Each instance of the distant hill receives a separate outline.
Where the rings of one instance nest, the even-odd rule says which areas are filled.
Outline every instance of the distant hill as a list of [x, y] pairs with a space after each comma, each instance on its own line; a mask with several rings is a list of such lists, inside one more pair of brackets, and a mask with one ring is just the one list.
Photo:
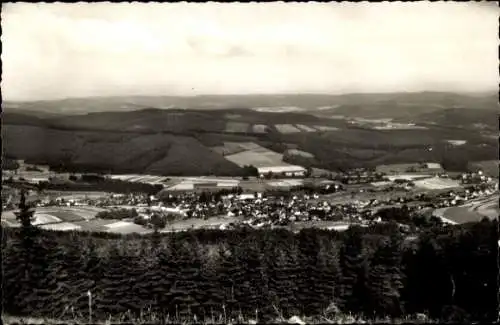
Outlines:
[[465, 128], [482, 129], [498, 130], [499, 109], [477, 110], [462, 108], [447, 108], [442, 110], [425, 113], [416, 116], [415, 121], [421, 123], [430, 123], [442, 126], [449, 126]]
[[[199, 96], [195, 97], [124, 97], [77, 99], [23, 103], [3, 103], [2, 125], [3, 151], [7, 156], [55, 166], [63, 164], [69, 169], [121, 173], [143, 173], [167, 175], [243, 175], [243, 170], [210, 148], [222, 145], [226, 142], [253, 142], [281, 153], [291, 146], [314, 155], [313, 167], [334, 170], [383, 164], [433, 161], [440, 162], [446, 157], [464, 158], [469, 161], [489, 160], [498, 158], [498, 140], [490, 135], [498, 131], [498, 108], [495, 95], [481, 96], [460, 95], [445, 93], [409, 93], [403, 94], [296, 95]], [[338, 115], [376, 119], [386, 118], [426, 125], [426, 130], [376, 130], [366, 126], [352, 125]], [[331, 127], [334, 131], [280, 133], [275, 124], [302, 125], [315, 128], [319, 126]], [[278, 107], [300, 106], [304, 109], [276, 112], [271, 109], [255, 110], [248, 107]], [[449, 139], [464, 140], [467, 144], [454, 148], [446, 144]], [[266, 126], [262, 133], [254, 126]]]
[[275, 107], [282, 106], [297, 107], [307, 110], [315, 110], [322, 107], [334, 105], [363, 105], [374, 106], [379, 110], [386, 106], [396, 105], [401, 106], [427, 106], [439, 108], [452, 107], [483, 108], [497, 108], [498, 94], [460, 94], [441, 92], [419, 92], [417, 93], [358, 94], [329, 95], [317, 94], [249, 95], [204, 95], [188, 97], [172, 96], [139, 96], [105, 97], [73, 98], [58, 100], [51, 100], [24, 102], [14, 102], [4, 101], [2, 108], [6, 111], [22, 111], [41, 112], [53, 114], [83, 114], [91, 112], [116, 111], [131, 111], [149, 107], [164, 109], [207, 109], [211, 110], [222, 109], [233, 109], [263, 107]]

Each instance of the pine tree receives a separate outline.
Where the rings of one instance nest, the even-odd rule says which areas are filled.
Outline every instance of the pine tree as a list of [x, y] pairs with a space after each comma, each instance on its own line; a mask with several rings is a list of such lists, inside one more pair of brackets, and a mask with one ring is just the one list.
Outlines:
[[171, 308], [175, 308], [175, 315], [186, 316], [191, 313], [193, 308], [197, 308], [199, 306], [199, 302], [195, 300], [196, 292], [196, 281], [199, 277], [201, 266], [201, 261], [196, 249], [192, 249], [193, 246], [174, 237], [171, 248], [170, 257], [176, 263], [175, 272], [175, 279], [168, 293]]
[[238, 301], [242, 303], [241, 309], [248, 315], [253, 315], [256, 310], [262, 311], [266, 305], [265, 301], [267, 297], [267, 287], [264, 266], [261, 259], [260, 240], [262, 238], [256, 238], [255, 234], [241, 243], [241, 247], [238, 258], [242, 267], [245, 271], [245, 276], [239, 287], [241, 290], [240, 292], [244, 299]]
[[240, 286], [243, 282], [245, 278], [245, 271], [239, 259], [238, 247], [236, 245], [228, 243], [227, 246], [221, 243], [218, 248], [218, 255], [219, 257], [217, 271], [219, 275], [219, 286], [223, 292], [224, 306], [223, 304], [224, 310], [218, 310], [221, 312], [225, 311], [228, 317], [230, 312], [235, 312], [239, 309], [240, 304], [244, 304], [244, 295], [241, 294], [242, 291]]
[[400, 316], [402, 312], [400, 301], [400, 291], [402, 288], [402, 273], [400, 269], [401, 249], [401, 239], [397, 234], [393, 234], [390, 238], [386, 240], [377, 248], [370, 265], [369, 279], [368, 283], [369, 301], [369, 309], [379, 316], [386, 315], [393, 317]]
[[33, 288], [38, 288], [43, 277], [43, 268], [45, 264], [43, 247], [39, 241], [37, 241], [38, 230], [33, 224], [34, 218], [34, 210], [31, 209], [26, 202], [26, 193], [23, 188], [20, 195], [19, 211], [15, 213], [21, 225], [18, 240], [13, 243], [14, 249], [18, 256], [18, 260], [13, 262], [17, 264], [15, 268], [6, 272], [6, 276], [10, 276], [10, 271], [17, 272], [11, 277], [17, 282], [7, 286], [7, 292], [13, 295], [12, 305], [21, 312], [32, 312], [34, 307], [33, 303], [37, 301], [36, 297], [32, 295]]
[[196, 293], [195, 299], [202, 303], [200, 310], [198, 310], [199, 316], [203, 316], [204, 319], [210, 318], [213, 311], [218, 310], [223, 303], [225, 303], [224, 296], [224, 290], [219, 284], [221, 276], [217, 271], [219, 260], [219, 256], [207, 256], [205, 261], [199, 274], [198, 284], [197, 285], [198, 289]]
[[341, 245], [340, 254], [341, 279], [340, 302], [343, 311], [357, 313], [363, 312], [366, 301], [367, 290], [366, 286], [367, 276], [367, 261], [363, 249], [363, 244], [362, 229], [358, 227], [351, 227], [346, 231], [344, 240]]
[[114, 315], [122, 314], [128, 311], [127, 297], [130, 293], [130, 288], [127, 276], [128, 270], [130, 263], [130, 257], [123, 254], [115, 243], [111, 248], [105, 263], [103, 263], [103, 269], [102, 278], [99, 286], [94, 294], [95, 310], [98, 313], [108, 313]]
[[283, 314], [279, 315], [287, 318], [298, 313], [298, 303], [296, 296], [298, 291], [297, 282], [301, 271], [297, 262], [296, 255], [291, 244], [293, 237], [288, 240], [272, 243], [267, 251], [266, 255], [269, 259], [266, 269], [269, 277], [268, 284], [269, 305], [270, 312], [273, 316], [277, 316], [274, 306]]
[[31, 210], [29, 206], [26, 203], [26, 193], [24, 189], [22, 189], [20, 195], [19, 212], [16, 213], [16, 219], [20, 221], [21, 225], [21, 229], [23, 229], [25, 233], [26, 232], [28, 231], [32, 231], [33, 223], [35, 219], [34, 214], [34, 210]]
[[338, 303], [338, 295], [340, 291], [340, 283], [339, 279], [341, 276], [341, 272], [339, 262], [338, 249], [332, 239], [327, 237], [321, 242], [320, 249], [318, 253], [318, 263], [317, 267], [318, 273], [318, 294], [321, 298], [320, 305], [321, 310], [323, 311], [334, 305], [336, 308]]

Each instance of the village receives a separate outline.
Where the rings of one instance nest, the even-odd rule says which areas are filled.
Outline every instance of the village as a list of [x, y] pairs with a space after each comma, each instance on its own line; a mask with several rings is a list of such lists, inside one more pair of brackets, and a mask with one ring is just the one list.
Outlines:
[[[408, 224], [413, 216], [426, 216], [427, 220], [433, 219], [452, 224], [479, 220], [483, 217], [498, 218], [498, 181], [480, 170], [466, 173], [445, 173], [439, 164], [401, 164], [389, 166], [382, 166], [374, 170], [358, 169], [340, 173], [318, 174], [308, 176], [291, 174], [278, 177], [246, 177], [242, 179], [217, 177], [171, 177], [144, 175], [116, 175], [98, 176], [105, 180], [118, 179], [122, 182], [161, 185], [161, 190], [154, 194], [135, 192], [128, 193], [61, 191], [42, 190], [34, 188], [30, 192], [33, 196], [32, 204], [35, 211], [35, 224], [47, 229], [115, 232], [122, 233], [151, 233], [154, 229], [163, 232], [203, 228], [227, 229], [239, 227], [285, 227], [296, 230], [305, 227], [318, 227], [327, 229], [344, 230], [353, 224], [366, 225], [385, 221], [381, 212], [385, 209], [405, 209], [409, 220], [392, 220]], [[49, 183], [55, 180], [56, 184], [78, 179], [92, 180], [96, 176], [54, 173], [43, 167], [22, 164], [22, 168], [13, 173], [4, 173], [4, 178], [11, 178], [12, 185]], [[2, 225], [14, 227], [18, 225], [15, 218], [16, 203], [12, 195], [3, 201]], [[445, 212], [452, 207], [458, 207], [460, 217], [455, 221], [454, 215]]]

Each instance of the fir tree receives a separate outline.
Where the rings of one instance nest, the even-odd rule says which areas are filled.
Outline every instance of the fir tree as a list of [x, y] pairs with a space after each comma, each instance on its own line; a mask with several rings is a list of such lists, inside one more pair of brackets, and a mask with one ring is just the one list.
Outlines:
[[376, 251], [370, 265], [369, 278], [369, 290], [368, 288], [369, 298], [368, 309], [379, 316], [388, 315], [392, 317], [400, 316], [402, 312], [400, 302], [400, 291], [402, 287], [402, 274], [400, 268], [400, 239], [397, 235], [393, 235], [379, 246]]
[[366, 289], [367, 273], [367, 264], [366, 257], [363, 250], [363, 243], [362, 230], [357, 227], [351, 227], [346, 231], [345, 236], [340, 249], [340, 263], [342, 278], [341, 276], [340, 304], [345, 312], [349, 311], [356, 313], [363, 312], [363, 307], [365, 306], [367, 293]]

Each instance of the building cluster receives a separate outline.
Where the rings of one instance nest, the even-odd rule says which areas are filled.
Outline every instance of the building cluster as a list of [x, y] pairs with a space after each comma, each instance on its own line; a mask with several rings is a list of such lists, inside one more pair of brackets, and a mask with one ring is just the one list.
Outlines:
[[492, 178], [485, 175], [484, 174], [480, 169], [479, 171], [475, 172], [473, 172], [463, 173], [460, 180], [462, 185], [475, 184], [483, 184], [491, 182], [493, 180]]
[[384, 173], [374, 171], [365, 169], [355, 169], [336, 176], [336, 179], [344, 184], [350, 185], [361, 184], [366, 184], [383, 181], [387, 180]]
[[354, 200], [339, 204], [332, 203], [320, 198], [318, 194], [309, 194], [284, 196], [267, 196], [259, 193], [253, 194], [235, 194], [201, 199], [201, 195], [185, 194], [178, 196], [170, 195], [169, 199], [159, 203], [155, 206], [144, 210], [140, 215], [147, 219], [151, 218], [151, 213], [161, 213], [170, 220], [179, 219], [198, 218], [207, 219], [213, 217], [237, 217], [242, 223], [253, 227], [274, 226], [284, 226], [296, 222], [338, 221], [368, 223], [376, 221], [376, 215], [382, 209], [386, 208], [407, 206], [410, 212], [415, 212], [429, 208], [434, 209], [464, 204], [469, 200], [480, 198], [494, 193], [494, 188], [483, 188], [477, 186], [469, 189], [444, 191], [434, 194], [423, 193], [396, 197], [386, 199]]

